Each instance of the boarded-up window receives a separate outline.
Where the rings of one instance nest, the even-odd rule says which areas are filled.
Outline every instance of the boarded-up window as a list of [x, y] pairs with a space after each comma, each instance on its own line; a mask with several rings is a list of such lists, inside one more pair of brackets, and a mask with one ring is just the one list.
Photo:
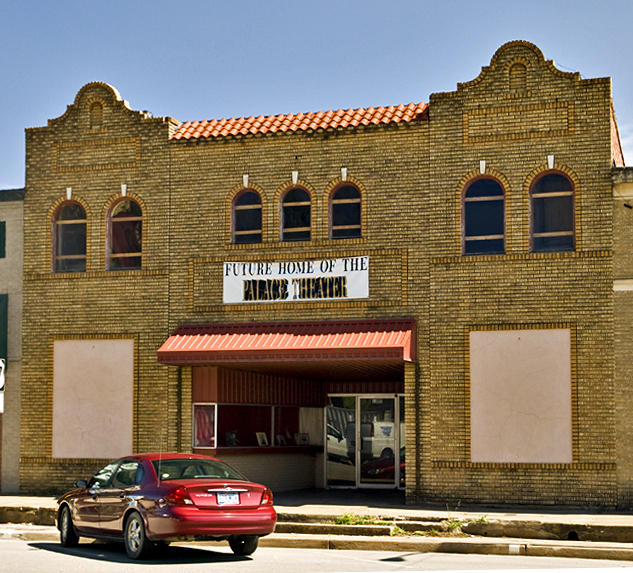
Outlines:
[[469, 336], [470, 374], [471, 462], [523, 463], [571, 463], [572, 458], [571, 334], [569, 329], [474, 331]]
[[53, 433], [52, 456], [56, 458], [117, 458], [132, 452], [134, 388], [134, 340], [110, 340], [92, 339], [88, 340], [59, 340], [54, 342], [53, 355]]

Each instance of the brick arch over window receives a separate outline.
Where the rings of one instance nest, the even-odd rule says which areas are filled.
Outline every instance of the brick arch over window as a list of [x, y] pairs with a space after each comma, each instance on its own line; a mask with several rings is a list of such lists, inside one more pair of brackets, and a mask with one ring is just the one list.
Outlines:
[[555, 166], [553, 170], [548, 168], [536, 170], [528, 180], [530, 240], [530, 251], [535, 252], [558, 252], [573, 251], [577, 248], [576, 207], [577, 179], [570, 170]]
[[106, 270], [132, 270], [142, 268], [144, 220], [144, 204], [135, 196], [128, 195], [124, 197], [119, 196], [109, 204], [106, 214]]
[[280, 237], [282, 242], [303, 241], [309, 241], [312, 237], [312, 194], [306, 186], [298, 184], [284, 189], [279, 196], [279, 219]]
[[361, 238], [363, 234], [363, 223], [364, 203], [363, 198], [364, 190], [356, 181], [349, 179], [343, 181], [339, 178], [338, 182], [331, 187], [328, 196], [328, 203], [329, 237], [333, 239]]
[[56, 273], [69, 272], [85, 272], [87, 267], [87, 247], [88, 235], [87, 231], [88, 215], [87, 206], [83, 200], [76, 198], [69, 199], [59, 199], [52, 207], [50, 211], [51, 229], [51, 244], [52, 272]]
[[263, 209], [263, 194], [260, 189], [254, 186], [250, 186], [247, 188], [241, 187], [230, 194], [229, 221], [231, 242], [235, 244], [250, 244], [261, 243], [263, 240], [264, 224]]

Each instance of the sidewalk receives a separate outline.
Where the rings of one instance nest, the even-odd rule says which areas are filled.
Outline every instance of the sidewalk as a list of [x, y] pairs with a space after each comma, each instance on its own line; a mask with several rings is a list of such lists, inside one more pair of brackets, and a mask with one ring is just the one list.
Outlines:
[[[332, 549], [352, 549], [552, 556], [602, 559], [633, 560], [633, 515], [621, 513], [596, 513], [580, 509], [508, 508], [468, 507], [455, 509], [430, 506], [418, 507], [406, 506], [401, 492], [325, 491], [282, 492], [276, 495], [275, 504], [279, 517], [280, 531], [261, 539], [260, 547], [302, 547]], [[53, 527], [56, 503], [53, 497], [0, 496], [0, 523], [12, 523], [2, 528], [0, 539], [13, 538], [42, 541], [57, 541], [57, 532]], [[334, 519], [347, 514], [367, 516], [399, 526], [400, 536], [387, 536], [383, 534], [360, 535], [332, 534], [328, 532], [343, 527], [334, 524]], [[412, 531], [416, 524], [451, 523], [459, 523], [463, 535], [457, 536], [420, 533], [405, 535], [400, 525]], [[308, 532], [312, 526], [319, 533], [302, 533], [304, 527]]]

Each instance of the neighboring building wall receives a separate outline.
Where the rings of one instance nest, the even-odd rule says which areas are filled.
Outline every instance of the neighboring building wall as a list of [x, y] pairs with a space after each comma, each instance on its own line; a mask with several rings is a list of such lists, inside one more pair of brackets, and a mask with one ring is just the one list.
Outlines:
[[614, 312], [615, 334], [614, 338], [615, 370], [616, 457], [618, 461], [617, 481], [619, 506], [629, 508], [633, 506], [633, 426], [630, 419], [633, 411], [633, 395], [631, 388], [633, 377], [633, 283], [633, 169], [629, 168], [619, 169], [615, 168], [613, 172], [614, 267]]
[[0, 259], [0, 295], [7, 295], [8, 301], [8, 363], [5, 375], [4, 412], [2, 419], [1, 464], [0, 491], [4, 494], [19, 492], [20, 483], [19, 476], [20, 411], [21, 389], [21, 332], [22, 298], [23, 238], [23, 206], [24, 190], [0, 190], [0, 221], [5, 221], [5, 256]]

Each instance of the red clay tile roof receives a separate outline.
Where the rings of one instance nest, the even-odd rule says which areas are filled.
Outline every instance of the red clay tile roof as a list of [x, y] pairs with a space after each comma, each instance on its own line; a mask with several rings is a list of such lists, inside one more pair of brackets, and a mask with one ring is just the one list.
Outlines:
[[212, 138], [253, 134], [261, 134], [292, 131], [290, 132], [324, 129], [330, 129], [407, 122], [427, 118], [428, 104], [420, 103], [406, 105], [364, 108], [295, 114], [212, 120], [186, 122], [180, 125], [170, 138], [175, 140], [186, 139]]

